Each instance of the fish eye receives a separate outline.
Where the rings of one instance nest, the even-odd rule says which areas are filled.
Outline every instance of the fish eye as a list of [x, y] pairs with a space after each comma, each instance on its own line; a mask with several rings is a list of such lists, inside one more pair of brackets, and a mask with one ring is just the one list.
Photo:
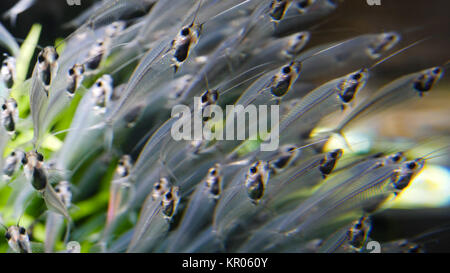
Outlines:
[[2, 107], [3, 110], [6, 110], [7, 109], [7, 105], [5, 104], [3, 104]]
[[168, 198], [169, 200], [172, 199], [173, 196], [170, 190], [169, 192], [167, 192], [165, 196], [167, 200]]
[[410, 162], [407, 164], [407, 168], [412, 170], [416, 168], [417, 167], [417, 163], [413, 161], [414, 162]]
[[191, 33], [190, 32], [189, 28], [183, 28], [180, 33], [182, 36], [187, 36]]
[[42, 161], [41, 162], [44, 160], [44, 156], [40, 153], [37, 153], [37, 157], [38, 161]]
[[207, 94], [208, 96], [208, 91], [206, 92], [202, 95], [201, 100], [202, 103], [206, 103], [208, 101], [208, 97]]
[[55, 60], [57, 60], [59, 59], [59, 54], [55, 52], [55, 56], [54, 54]]
[[398, 162], [400, 159], [400, 155], [396, 154], [397, 155], [394, 155], [392, 159], [394, 162]]
[[6, 232], [5, 235], [6, 240], [8, 240], [8, 242], [11, 238], [11, 234], [8, 232]]
[[38, 62], [41, 63], [45, 61], [45, 59], [43, 55], [41, 54], [39, 54], [38, 58]]
[[154, 186], [155, 190], [160, 190], [161, 189], [161, 185], [159, 183]]
[[73, 68], [72, 68], [70, 69], [69, 69], [68, 73], [70, 76], [74, 75], [75, 72]]
[[97, 87], [101, 87], [102, 85], [102, 81], [98, 81], [96, 84]]
[[435, 74], [440, 74], [442, 70], [440, 70], [442, 69], [438, 67], [434, 69], [433, 72]]
[[250, 169], [250, 172], [253, 174], [257, 173], [257, 167], [256, 166], [252, 166]]
[[210, 172], [211, 175], [215, 176], [217, 173], [216, 169], [213, 168]]
[[23, 227], [19, 227], [19, 232], [21, 235], [25, 235], [26, 233], [26, 229]]
[[338, 149], [333, 151], [330, 153], [330, 156], [334, 159], [338, 158], [342, 154], [342, 150]]
[[13, 152], [11, 152], [10, 156], [11, 154], [11, 156], [15, 156], [16, 154], [14, 150]]
[[310, 4], [310, 0], [304, 0], [297, 2], [297, 7], [301, 9], [308, 8], [306, 7], [310, 6], [311, 2]]
[[28, 160], [26, 156], [24, 156], [21, 161], [23, 165], [26, 165], [28, 162]]
[[286, 66], [282, 68], [282, 73], [287, 74], [291, 72], [291, 68], [288, 66]]
[[361, 73], [357, 73], [353, 75], [352, 74], [352, 78], [355, 80], [358, 80], [362, 78], [362, 74]]
[[60, 188], [55, 188], [55, 192], [57, 193], [60, 193]]

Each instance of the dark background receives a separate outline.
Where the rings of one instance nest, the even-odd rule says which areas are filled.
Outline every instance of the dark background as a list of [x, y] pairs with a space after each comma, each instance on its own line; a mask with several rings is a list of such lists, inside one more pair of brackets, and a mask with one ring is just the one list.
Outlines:
[[[338, 2], [339, 9], [323, 22], [313, 28], [311, 45], [323, 42], [341, 40], [365, 33], [375, 33], [394, 30], [400, 32], [402, 38], [401, 47], [426, 37], [430, 39], [408, 50], [406, 54], [402, 54], [392, 59], [381, 67], [377, 73], [383, 73], [387, 76], [395, 77], [399, 75], [408, 73], [431, 66], [440, 65], [450, 59], [450, 52], [446, 49], [450, 48], [450, 22], [449, 18], [450, 0], [381, 0], [381, 6], [369, 6], [365, 0], [332, 0]], [[53, 45], [56, 38], [65, 37], [74, 30], [61, 28], [63, 24], [68, 22], [92, 4], [96, 0], [81, 0], [81, 6], [69, 6], [65, 0], [38, 0], [31, 8], [18, 16], [16, 26], [11, 26], [9, 20], [1, 19], [2, 24], [19, 40], [24, 39], [33, 23], [41, 23], [43, 28], [39, 43], [41, 46]], [[0, 13], [3, 14], [19, 0], [0, 0]]]

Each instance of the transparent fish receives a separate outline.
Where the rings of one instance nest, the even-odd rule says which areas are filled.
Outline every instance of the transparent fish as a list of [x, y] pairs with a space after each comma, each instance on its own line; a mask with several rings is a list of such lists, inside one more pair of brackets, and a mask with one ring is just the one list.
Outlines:
[[4, 161], [3, 166], [3, 173], [4, 177], [11, 178], [18, 170], [20, 168], [22, 159], [25, 155], [25, 153], [21, 150], [15, 150], [9, 154]]
[[[306, 51], [299, 56], [298, 59], [305, 59], [302, 63], [302, 69], [301, 80], [311, 82], [315, 81], [322, 82], [331, 78], [341, 77], [351, 72], [364, 67], [368, 68], [374, 60], [380, 59], [381, 57], [386, 56], [387, 52], [397, 44], [400, 40], [400, 34], [393, 32], [387, 32], [385, 33], [361, 35], [330, 46], [320, 46]], [[380, 44], [384, 45], [377, 50], [378, 54], [371, 53], [371, 48], [381, 45]], [[314, 54], [328, 47], [329, 49], [319, 54]]]
[[26, 156], [22, 159], [22, 163], [24, 167], [24, 172], [27, 179], [31, 184], [35, 190], [39, 192], [42, 196], [48, 208], [49, 209], [58, 213], [62, 215], [70, 221], [70, 217], [66, 206], [60, 198], [57, 193], [53, 187], [50, 183], [48, 175], [48, 171], [44, 165], [44, 159], [43, 155], [39, 153], [34, 151], [26, 152]]
[[12, 250], [17, 253], [32, 253], [31, 245], [27, 232], [27, 230], [23, 227], [16, 225], [18, 226], [10, 226], [7, 230], [5, 234], [5, 237], [8, 242], [9, 245]]
[[431, 90], [435, 83], [437, 83], [443, 74], [443, 67], [434, 67], [422, 71], [403, 76], [383, 86], [370, 97], [358, 104], [339, 124], [335, 129], [336, 132], [342, 132], [344, 128], [360, 118], [374, 111], [379, 111], [388, 107], [396, 103], [403, 102], [407, 100], [418, 96], [420, 97], [425, 93]]
[[76, 64], [70, 69], [69, 68], [67, 79], [67, 88], [66, 90], [69, 96], [73, 96], [76, 90], [80, 87], [84, 77], [84, 74], [85, 70], [84, 65]]
[[156, 199], [153, 198], [153, 194], [149, 194], [142, 208], [139, 221], [136, 227], [132, 238], [127, 250], [127, 252], [133, 252], [147, 250], [151, 249], [157, 241], [162, 239], [165, 234], [168, 231], [169, 223], [166, 218], [171, 216], [176, 208], [177, 204], [177, 189], [169, 188], [167, 192], [162, 196]]
[[16, 125], [19, 119], [19, 114], [18, 105], [15, 99], [11, 98], [10, 98], [6, 100], [6, 102], [2, 104], [1, 115], [1, 123], [4, 129], [10, 134], [14, 134], [16, 129]]
[[16, 73], [16, 59], [5, 54], [5, 58], [2, 63], [2, 65], [0, 69], [0, 77], [5, 84], [7, 88], [12, 88], [14, 81]]

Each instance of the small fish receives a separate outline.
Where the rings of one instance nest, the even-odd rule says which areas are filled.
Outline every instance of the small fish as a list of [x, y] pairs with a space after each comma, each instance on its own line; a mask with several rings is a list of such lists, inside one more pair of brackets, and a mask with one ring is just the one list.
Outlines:
[[408, 187], [413, 178], [421, 171], [425, 163], [425, 159], [418, 159], [409, 161], [402, 164], [400, 168], [396, 169], [393, 173], [391, 178], [392, 186], [394, 187], [396, 196], [401, 192], [407, 187]]
[[24, 172], [26, 177], [31, 183], [34, 188], [38, 191], [44, 191], [48, 183], [48, 179], [44, 165], [44, 158], [42, 154], [34, 151], [31, 151], [26, 153], [22, 159], [22, 163], [24, 167]]
[[119, 160], [117, 165], [115, 171], [114, 179], [111, 181], [109, 195], [110, 196], [109, 200], [107, 216], [107, 225], [109, 226], [117, 216], [127, 208], [129, 202], [130, 196], [134, 195], [134, 186], [131, 182], [133, 181], [128, 176], [130, 175], [133, 167], [133, 161], [130, 155], [123, 155]]
[[222, 191], [222, 182], [223, 177], [222, 170], [223, 166], [217, 163], [208, 170], [205, 178], [201, 182], [197, 184], [196, 188], [192, 195], [182, 216], [183, 217], [179, 227], [171, 238], [167, 251], [172, 252], [182, 252], [187, 243], [197, 236], [206, 224], [211, 223], [214, 213], [215, 206], [220, 198]]
[[175, 74], [179, 67], [185, 62], [189, 55], [191, 51], [195, 46], [198, 42], [199, 37], [202, 29], [202, 25], [197, 25], [191, 22], [191, 24], [182, 28], [182, 29], [171, 43], [171, 49], [174, 53], [172, 58]]
[[152, 199], [155, 200], [156, 200], [164, 195], [165, 195], [165, 193], [169, 191], [170, 187], [170, 184], [168, 179], [163, 177], [159, 181], [154, 184], [152, 194]]
[[275, 159], [270, 160], [269, 163], [272, 174], [276, 174], [284, 169], [289, 166], [294, 159], [295, 159], [298, 154], [298, 148], [293, 145], [286, 145], [282, 147], [281, 147], [279, 152]]
[[5, 159], [3, 169], [3, 173], [7, 178], [11, 178], [14, 174], [20, 167], [20, 164], [22, 159], [25, 155], [24, 151], [18, 150], [14, 150], [16, 151], [11, 152], [9, 156]]
[[381, 252], [386, 253], [424, 253], [424, 251], [423, 246], [417, 243], [404, 239], [403, 239], [395, 241], [382, 244], [382, 248]]
[[296, 7], [299, 13], [303, 14], [303, 13], [307, 12], [308, 8], [312, 6], [315, 2], [315, 0], [297, 0], [296, 3]]
[[[363, 67], [370, 67], [374, 60], [377, 60], [387, 54], [388, 50], [392, 48], [398, 44], [400, 40], [400, 34], [393, 32], [386, 32], [388, 33], [366, 34], [355, 37], [336, 44], [323, 50], [324, 46], [315, 47], [300, 54], [299, 58], [304, 60], [302, 63], [302, 80], [313, 82], [320, 83], [331, 78], [337, 78]], [[378, 54], [372, 54], [371, 48], [381, 40], [387, 39], [385, 37], [393, 37], [391, 41], [383, 47], [378, 50]], [[317, 52], [323, 52], [317, 55]], [[327, 2], [327, 0], [322, 1]]]
[[284, 16], [287, 10], [291, 4], [293, 2], [290, 0], [272, 0], [271, 4], [270, 5], [270, 9], [269, 14], [273, 22], [278, 22], [283, 19]]
[[251, 165], [246, 175], [245, 184], [246, 189], [247, 193], [253, 204], [258, 204], [261, 199], [264, 195], [265, 190], [269, 179], [269, 163], [262, 161], [257, 161]]
[[349, 103], [351, 101], [352, 101], [357, 91], [361, 86], [361, 79], [362, 81], [364, 76], [368, 73], [367, 69], [361, 69], [361, 70], [351, 74], [346, 80], [341, 81], [341, 82], [338, 86], [338, 94], [341, 99], [344, 103]]
[[289, 65], [282, 67], [280, 71], [272, 77], [270, 84], [269, 84], [272, 95], [279, 98], [284, 96], [290, 89], [292, 85], [296, 80], [300, 72], [301, 66], [300, 62], [296, 63], [292, 62]]
[[85, 70], [84, 65], [80, 64], [75, 64], [68, 70], [67, 79], [67, 85], [66, 90], [69, 97], [72, 97], [77, 89], [80, 87], [82, 82], [84, 78], [84, 74]]
[[201, 96], [200, 107], [199, 112], [202, 114], [203, 118], [203, 122], [209, 121], [211, 114], [209, 111], [206, 111], [208, 106], [216, 104], [219, 98], [219, 94], [217, 89], [213, 89], [215, 90], [206, 90]]
[[384, 33], [380, 35], [368, 46], [367, 51], [368, 55], [370, 56], [374, 59], [376, 59], [380, 58], [383, 53], [391, 49], [394, 45], [398, 43], [399, 39], [398, 35], [394, 33]]
[[221, 185], [222, 184], [221, 167], [219, 164], [215, 164], [213, 167], [208, 170], [208, 173], [204, 181], [204, 183], [209, 194], [213, 199], [218, 199], [220, 195], [222, 190]]
[[165, 219], [170, 221], [175, 213], [179, 202], [180, 197], [179, 194], [179, 188], [177, 187], [171, 187], [164, 195], [162, 201], [161, 200], [162, 212], [163, 213]]
[[101, 113], [105, 112], [106, 111], [106, 107], [108, 106], [110, 102], [111, 96], [113, 93], [113, 78], [109, 75], [105, 74], [100, 78], [98, 79], [91, 89], [92, 96], [94, 100], [94, 109]]
[[168, 50], [173, 52], [172, 60], [174, 68], [174, 72], [176, 73], [178, 69], [186, 60], [189, 56], [190, 53], [197, 44], [202, 31], [203, 25], [205, 23], [198, 24], [195, 22], [202, 3], [201, 0], [198, 5], [197, 9], [194, 14], [192, 22], [188, 25], [183, 27], [179, 32], [175, 38], [171, 43], [171, 48]]
[[298, 55], [304, 48], [306, 44], [309, 40], [310, 36], [309, 32], [301, 32], [294, 35], [289, 39], [288, 43], [285, 48], [284, 50], [283, 48], [282, 54], [290, 58], [292, 58]]
[[13, 57], [9, 56], [6, 54], [4, 54], [5, 58], [2, 63], [2, 65], [0, 71], [0, 77], [5, 84], [7, 88], [11, 88], [13, 86], [16, 73], [16, 59]]
[[424, 92], [428, 92], [441, 77], [444, 70], [440, 67], [434, 67], [436, 68], [426, 70], [421, 73], [419, 77], [414, 80], [414, 88], [419, 92], [419, 96], [422, 97]]
[[279, 130], [287, 137], [293, 134], [286, 131], [295, 131], [294, 135], [299, 135], [303, 138], [309, 135], [311, 131], [322, 118], [340, 109], [345, 109], [346, 105], [352, 102], [357, 93], [364, 87], [367, 81], [368, 77], [364, 69], [349, 74], [337, 79], [328, 82], [311, 91], [301, 99], [281, 118]]
[[327, 238], [324, 243], [320, 247], [319, 252], [330, 253], [358, 253], [363, 251], [366, 244], [371, 227], [370, 219], [366, 216], [362, 216], [361, 218], [350, 223], [346, 225], [341, 229], [336, 232]]
[[16, 126], [19, 116], [19, 114], [18, 105], [14, 98], [10, 98], [6, 100], [6, 102], [0, 107], [2, 107], [1, 112], [1, 123], [4, 128], [9, 134], [13, 134], [15, 132]]
[[22, 163], [24, 167], [24, 172], [27, 179], [31, 184], [35, 190], [39, 192], [43, 197], [48, 209], [56, 212], [62, 215], [70, 221], [70, 217], [68, 213], [67, 208], [63, 202], [53, 188], [51, 184], [49, 184], [48, 176], [46, 167], [44, 164], [44, 158], [42, 154], [36, 151], [31, 151], [26, 153], [22, 159]]
[[29, 238], [29, 237], [25, 228], [18, 225], [14, 225], [16, 226], [10, 226], [7, 230], [5, 234], [5, 237], [11, 249], [17, 253], [32, 253], [31, 244]]
[[104, 57], [106, 52], [106, 41], [100, 39], [96, 41], [96, 42], [91, 48], [88, 53], [88, 55], [86, 59], [84, 64], [87, 70], [94, 70], [98, 68]]
[[357, 105], [352, 110], [338, 125], [334, 130], [337, 133], [341, 134], [345, 128], [355, 121], [363, 117], [372, 111], [385, 109], [399, 101], [402, 102], [414, 97], [418, 93], [421, 98], [424, 92], [429, 92], [434, 85], [441, 77], [443, 73], [442, 67], [433, 67], [421, 71], [403, 76], [389, 83], [382, 87], [371, 96]]
[[116, 174], [121, 178], [125, 177], [129, 175], [132, 167], [133, 167], [133, 164], [131, 156], [127, 155], [123, 155], [120, 159], [116, 168]]
[[362, 217], [361, 219], [357, 220], [353, 226], [349, 229], [347, 233], [348, 239], [348, 243], [357, 250], [361, 250], [364, 246], [365, 241], [366, 242], [371, 227], [367, 217]]
[[124, 30], [126, 26], [126, 22], [124, 21], [115, 21], [106, 27], [105, 31], [105, 35], [110, 38], [116, 37], [120, 32]]
[[71, 206], [72, 194], [70, 184], [68, 181], [60, 181], [55, 187], [55, 191], [57, 195], [62, 202], [65, 206], [67, 208], [69, 208]]
[[321, 160], [319, 168], [320, 172], [321, 172], [324, 179], [326, 178], [326, 176], [330, 174], [334, 168], [338, 159], [342, 156], [343, 150], [341, 149], [337, 149], [335, 150], [330, 152], [326, 154], [324, 158]]
[[51, 47], [45, 47], [38, 55], [38, 72], [39, 78], [44, 87], [47, 97], [48, 95], [48, 90], [50, 86], [52, 81], [52, 77], [55, 75], [58, 65], [57, 61], [59, 57], [58, 53], [56, 52], [55, 48]]

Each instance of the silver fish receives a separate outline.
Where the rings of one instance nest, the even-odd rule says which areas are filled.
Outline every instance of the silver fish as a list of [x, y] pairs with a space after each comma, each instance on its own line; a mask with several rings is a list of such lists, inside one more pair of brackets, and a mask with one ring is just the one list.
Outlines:
[[17, 225], [18, 226], [10, 226], [7, 230], [5, 234], [5, 238], [7, 239], [8, 243], [12, 250], [18, 253], [32, 253], [31, 245], [27, 232], [25, 228]]
[[0, 107], [2, 107], [1, 112], [1, 123], [3, 127], [9, 134], [13, 134], [15, 132], [17, 123], [19, 118], [19, 114], [18, 105], [15, 99], [11, 98], [10, 98], [6, 100], [6, 102]]

